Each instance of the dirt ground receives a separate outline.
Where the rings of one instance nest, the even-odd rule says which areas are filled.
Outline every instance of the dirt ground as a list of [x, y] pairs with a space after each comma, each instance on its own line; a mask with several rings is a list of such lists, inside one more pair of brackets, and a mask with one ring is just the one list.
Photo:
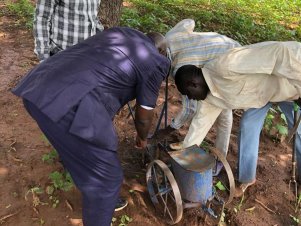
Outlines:
[[[47, 193], [39, 194], [29, 191], [36, 186], [45, 190], [50, 183], [49, 174], [54, 171], [63, 171], [62, 166], [58, 161], [48, 164], [42, 161], [42, 156], [52, 150], [51, 146], [46, 142], [36, 124], [25, 111], [20, 100], [11, 94], [10, 90], [24, 74], [38, 63], [33, 51], [33, 40], [31, 32], [21, 28], [13, 18], [1, 13], [0, 18], [0, 185], [0, 224], [11, 226], [32, 226], [39, 225], [54, 226], [81, 225], [81, 201], [80, 194], [75, 188], [68, 192], [56, 191], [51, 199]], [[291, 169], [291, 148], [284, 144], [275, 144], [264, 132], [261, 138], [257, 177], [257, 183], [247, 191], [243, 200], [236, 198], [225, 210], [225, 220], [224, 225], [248, 226], [253, 225], [265, 226], [266, 225], [277, 226], [297, 225], [292, 216], [298, 217], [298, 211], [296, 214], [294, 199], [288, 187]], [[145, 226], [152, 225], [160, 226], [167, 225], [159, 213], [155, 211], [146, 189], [145, 176], [145, 168], [141, 162], [142, 153], [134, 148], [135, 132], [132, 119], [128, 115], [127, 107], [114, 119], [120, 140], [119, 152], [125, 176], [121, 194], [129, 200], [129, 207], [115, 214], [116, 221], [113, 225], [119, 225], [122, 216], [127, 215], [133, 219], [129, 225]], [[214, 225], [210, 219], [203, 214], [202, 210], [190, 209], [184, 211], [184, 216], [178, 225], [188, 226], [209, 225]], [[237, 140], [237, 132], [240, 116], [235, 114], [228, 159], [234, 173], [236, 172]], [[168, 121], [180, 109], [180, 98], [171, 80], [169, 86], [169, 98]], [[170, 140], [183, 139], [188, 127], [187, 126], [170, 136]], [[164, 89], [163, 83], [156, 112], [156, 121], [163, 105]], [[209, 144], [215, 142], [215, 129], [213, 128], [205, 139]], [[60, 200], [55, 208], [52, 200]], [[2, 3], [0, 11], [5, 9]], [[155, 144], [158, 140], [151, 140]]]

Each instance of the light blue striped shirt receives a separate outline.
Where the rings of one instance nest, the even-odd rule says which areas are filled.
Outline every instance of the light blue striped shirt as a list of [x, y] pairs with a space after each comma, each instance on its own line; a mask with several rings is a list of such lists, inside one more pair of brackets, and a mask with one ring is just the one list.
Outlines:
[[[199, 67], [202, 67], [208, 62], [231, 49], [240, 46], [240, 44], [232, 39], [226, 36], [213, 32], [194, 32], [195, 25], [195, 21], [191, 19], [185, 19], [180, 22], [168, 32], [167, 32], [165, 36], [167, 40], [169, 48], [172, 65], [171, 74], [172, 72], [173, 77], [180, 66], [191, 64], [189, 65], [195, 65]], [[192, 118], [195, 113], [196, 109], [196, 101], [190, 100], [186, 97], [182, 97], [182, 111], [172, 120], [171, 127], [177, 129], [184, 125], [186, 121]]]

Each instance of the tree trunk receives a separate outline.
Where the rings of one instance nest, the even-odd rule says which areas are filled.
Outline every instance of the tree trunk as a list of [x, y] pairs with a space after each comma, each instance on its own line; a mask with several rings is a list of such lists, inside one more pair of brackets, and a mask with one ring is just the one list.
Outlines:
[[119, 25], [121, 12], [123, 0], [101, 0], [101, 6], [100, 4], [99, 15], [98, 13], [101, 22], [105, 28], [107, 28]]

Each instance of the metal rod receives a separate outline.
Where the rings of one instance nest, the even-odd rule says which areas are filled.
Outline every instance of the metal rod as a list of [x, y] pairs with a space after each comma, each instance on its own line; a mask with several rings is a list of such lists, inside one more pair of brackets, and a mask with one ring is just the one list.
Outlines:
[[166, 79], [165, 95], [165, 101], [164, 105], [165, 109], [165, 123], [164, 125], [166, 130], [167, 126], [168, 114], [168, 77], [170, 76], [167, 76]]
[[153, 135], [155, 135], [158, 131], [160, 127], [161, 122], [164, 114], [165, 108], [165, 102], [164, 105], [160, 114], [160, 116], [156, 127], [155, 131]]
[[135, 118], [133, 110], [128, 101], [127, 105], [128, 107], [133, 120], [134, 122], [135, 120]]
[[[296, 177], [296, 131], [293, 135], [292, 154], [292, 171], [291, 178], [289, 182], [289, 188], [290, 190], [291, 184], [294, 184], [294, 193], [296, 200], [298, 196], [298, 191]], [[297, 118], [298, 116], [298, 112], [299, 108], [295, 106], [295, 102], [294, 104], [294, 126], [295, 128], [298, 124], [298, 120], [299, 121]]]
[[156, 128], [152, 136], [154, 136], [158, 131], [160, 127], [163, 117], [163, 115], [165, 116], [164, 125], [165, 130], [167, 128], [168, 120], [168, 77], [170, 76], [167, 76], [165, 82], [166, 82], [165, 89], [165, 98], [162, 110], [161, 111], [159, 119], [157, 123]]

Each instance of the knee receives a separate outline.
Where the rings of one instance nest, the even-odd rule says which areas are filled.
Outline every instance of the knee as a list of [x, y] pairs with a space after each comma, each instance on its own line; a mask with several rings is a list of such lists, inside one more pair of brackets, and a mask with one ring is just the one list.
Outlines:
[[78, 187], [81, 192], [83, 195], [85, 197], [89, 200], [94, 200], [112, 197], [115, 197], [119, 193], [121, 185], [122, 185], [123, 178], [121, 177], [113, 177], [115, 178], [110, 178], [110, 180], [98, 181], [93, 183], [80, 185]]

